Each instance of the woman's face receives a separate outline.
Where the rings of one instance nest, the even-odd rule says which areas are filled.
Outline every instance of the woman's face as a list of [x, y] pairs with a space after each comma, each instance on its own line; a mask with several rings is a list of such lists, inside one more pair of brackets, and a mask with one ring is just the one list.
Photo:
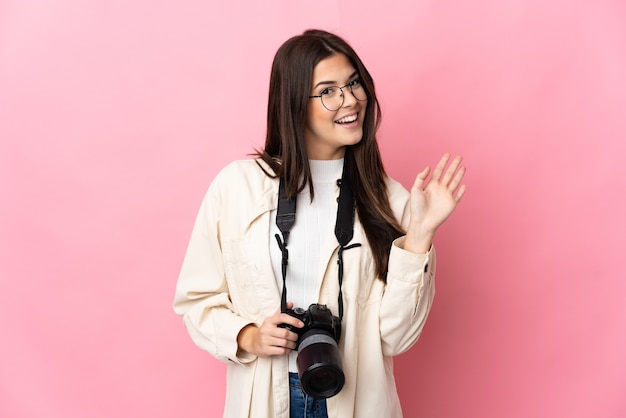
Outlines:
[[[319, 97], [315, 98], [310, 98], [308, 102], [304, 137], [309, 159], [318, 160], [340, 159], [344, 156], [346, 146], [356, 144], [362, 139], [363, 131], [363, 125], [367, 104], [364, 88], [359, 84], [359, 76], [347, 57], [343, 54], [336, 54], [319, 62], [314, 68], [310, 96], [317, 96], [325, 94], [324, 103], [330, 108], [338, 107], [338, 109], [330, 111], [322, 103]], [[342, 87], [343, 93], [343, 102], [341, 106], [341, 90], [336, 89], [335, 101], [331, 99], [332, 95], [328, 89], [334, 86]], [[357, 100], [348, 87], [349, 82], [357, 95], [366, 100]], [[336, 106], [328, 105], [337, 102]]]

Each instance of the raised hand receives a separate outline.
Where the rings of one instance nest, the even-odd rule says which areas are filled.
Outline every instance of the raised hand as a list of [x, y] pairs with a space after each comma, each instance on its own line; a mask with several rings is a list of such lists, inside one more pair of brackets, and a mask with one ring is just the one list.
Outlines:
[[445, 154], [434, 169], [431, 180], [427, 181], [430, 171], [430, 167], [426, 167], [422, 172], [418, 174], [411, 190], [410, 206], [411, 216], [404, 244], [404, 248], [410, 251], [421, 253], [428, 251], [437, 230], [452, 213], [463, 196], [466, 188], [461, 182], [465, 173], [465, 167], [461, 166], [462, 156], [455, 157], [447, 168], [450, 158], [450, 154]]

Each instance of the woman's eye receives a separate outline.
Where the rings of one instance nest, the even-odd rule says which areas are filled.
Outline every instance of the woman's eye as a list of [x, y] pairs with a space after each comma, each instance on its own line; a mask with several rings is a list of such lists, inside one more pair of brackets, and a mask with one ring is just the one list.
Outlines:
[[337, 88], [335, 87], [330, 87], [326, 88], [320, 92], [320, 95], [332, 95], [336, 92]]
[[357, 87], [361, 85], [361, 80], [359, 79], [354, 79], [356, 80], [352, 80], [349, 84], [350, 87]]

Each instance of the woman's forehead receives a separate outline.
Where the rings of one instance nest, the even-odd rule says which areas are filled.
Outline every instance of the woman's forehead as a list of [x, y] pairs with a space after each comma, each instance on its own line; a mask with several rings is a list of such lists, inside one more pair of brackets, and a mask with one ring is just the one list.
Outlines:
[[343, 54], [335, 54], [320, 61], [315, 67], [313, 71], [312, 83], [315, 86], [321, 83], [340, 83], [348, 80], [356, 74], [356, 70], [348, 58]]

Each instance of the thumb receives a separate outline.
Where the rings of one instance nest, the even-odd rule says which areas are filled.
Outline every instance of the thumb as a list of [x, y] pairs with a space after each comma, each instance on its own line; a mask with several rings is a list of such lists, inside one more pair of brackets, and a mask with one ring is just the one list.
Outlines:
[[428, 176], [430, 172], [430, 168], [428, 165], [424, 170], [417, 175], [415, 181], [413, 185], [413, 189], [422, 190], [424, 186], [425, 181]]
[[[294, 305], [293, 302], [289, 301], [287, 301], [286, 304], [286, 308], [289, 309], [293, 309]], [[277, 313], [281, 313], [281, 307], [279, 306], [276, 312]]]

